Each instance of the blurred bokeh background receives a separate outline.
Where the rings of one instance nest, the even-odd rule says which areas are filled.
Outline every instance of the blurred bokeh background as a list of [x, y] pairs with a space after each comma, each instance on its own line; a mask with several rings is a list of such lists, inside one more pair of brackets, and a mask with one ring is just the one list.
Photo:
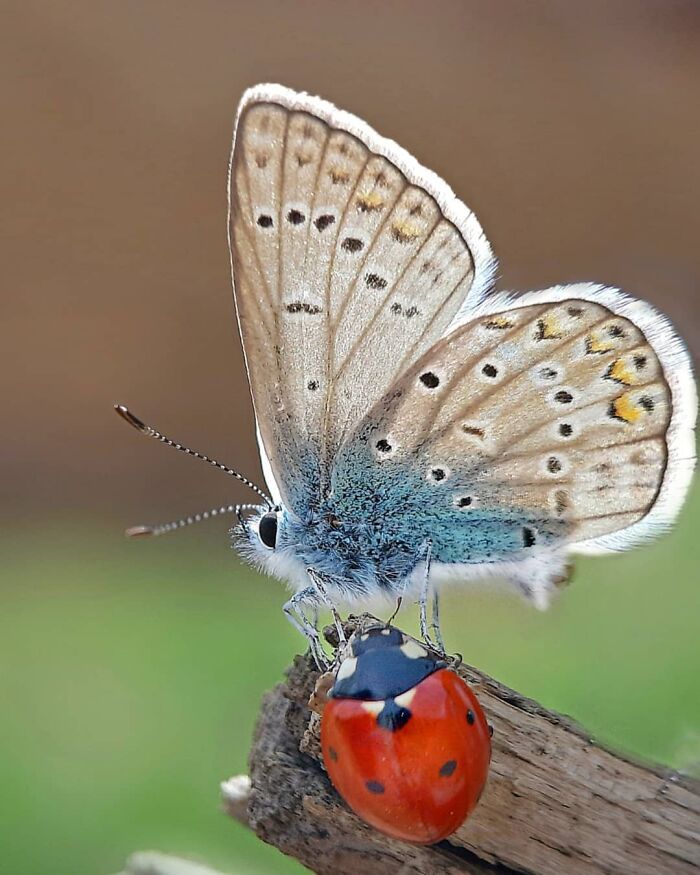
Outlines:
[[[153, 542], [124, 543], [121, 532], [128, 523], [165, 520], [249, 495], [222, 475], [140, 438], [113, 415], [111, 403], [122, 400], [160, 429], [260, 479], [251, 411], [232, 308], [225, 226], [225, 178], [234, 108], [245, 86], [271, 80], [319, 93], [363, 117], [444, 176], [478, 214], [501, 261], [501, 288], [530, 289], [564, 281], [600, 279], [654, 302], [674, 319], [697, 356], [700, 344], [700, 6], [695, 0], [592, 2], [297, 2], [5, 0], [0, 31], [2, 318], [2, 387], [0, 659], [0, 835], [2, 868], [14, 875], [110, 875], [132, 849], [153, 847], [199, 858], [232, 872], [283, 873], [301, 870], [218, 813], [218, 781], [243, 770], [259, 697], [277, 679], [301, 642], [282, 617], [283, 587], [241, 567], [229, 547], [225, 520]], [[598, 738], [641, 756], [693, 770], [700, 759], [700, 586], [700, 491], [696, 486], [673, 534], [630, 555], [581, 562], [572, 586], [548, 614], [539, 615], [514, 598], [448, 594], [444, 614], [448, 645], [510, 685], [581, 720]]]

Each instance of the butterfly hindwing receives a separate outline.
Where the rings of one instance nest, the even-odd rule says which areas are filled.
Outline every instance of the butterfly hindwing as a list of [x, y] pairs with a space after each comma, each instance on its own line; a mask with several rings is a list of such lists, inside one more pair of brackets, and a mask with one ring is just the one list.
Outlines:
[[351, 458], [354, 472], [378, 466], [386, 483], [411, 471], [415, 481], [405, 504], [416, 541], [429, 540], [437, 545], [436, 559], [453, 563], [495, 561], [526, 555], [539, 547], [577, 544], [598, 549], [622, 549], [668, 525], [679, 508], [693, 467], [694, 386], [687, 354], [663, 318], [648, 307], [614, 291], [586, 285], [526, 296], [501, 311], [493, 301], [452, 330], [407, 370], [362, 422], [339, 461], [336, 476], [341, 483], [348, 476], [343, 467]]
[[275, 86], [259, 86], [246, 93], [239, 109], [231, 165], [231, 248], [237, 307], [264, 458], [268, 464], [278, 492], [292, 510], [303, 509], [325, 488], [328, 464], [346, 437], [408, 365], [438, 341], [471, 292], [478, 297], [489, 285], [495, 266], [489, 247], [473, 215], [457, 200], [447, 186], [394, 144], [381, 138], [359, 120], [322, 101]]

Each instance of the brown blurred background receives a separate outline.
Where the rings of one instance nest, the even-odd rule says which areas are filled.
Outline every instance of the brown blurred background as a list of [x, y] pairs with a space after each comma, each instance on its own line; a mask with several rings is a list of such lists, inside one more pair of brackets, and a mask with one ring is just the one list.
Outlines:
[[478, 214], [501, 262], [500, 288], [530, 289], [578, 279], [602, 280], [650, 300], [671, 315], [696, 353], [700, 348], [700, 8], [698, 2], [464, 2], [244, 2], [39, 2], [3, 3], [0, 97], [2, 103], [3, 393], [5, 407], [1, 480], [5, 515], [37, 518], [58, 513], [119, 514], [125, 520], [168, 517], [245, 493], [216, 475], [136, 438], [111, 412], [111, 402], [122, 401], [166, 432], [259, 477], [250, 406], [233, 314], [225, 233], [225, 178], [234, 109], [244, 87], [259, 81], [276, 81], [317, 93], [360, 115], [444, 176]]
[[[197, 856], [231, 873], [298, 873], [299, 869], [217, 814], [219, 780], [243, 770], [260, 694], [277, 680], [302, 641], [282, 618], [283, 589], [234, 562], [222, 520], [155, 543], [124, 543], [120, 532], [128, 523], [164, 521], [220, 503], [250, 499], [247, 491], [218, 473], [141, 438], [113, 415], [112, 404], [120, 400], [162, 431], [259, 479], [252, 413], [234, 317], [226, 242], [226, 174], [234, 109], [245, 86], [272, 80], [322, 95], [363, 118], [441, 174], [478, 215], [501, 262], [500, 287], [524, 290], [578, 280], [605, 281], [653, 302], [673, 319], [697, 357], [700, 352], [700, 2], [692, 0], [346, 2], [198, 0], [0, 0], [0, 213], [3, 418], [0, 493], [0, 860], [13, 875], [94, 875], [117, 871], [129, 851], [146, 846]], [[448, 645], [510, 686], [578, 719], [604, 741], [669, 765], [700, 770], [699, 527], [700, 488], [696, 486], [671, 536], [625, 556], [579, 562], [572, 587], [543, 615], [514, 599], [448, 593], [443, 614]], [[399, 618], [409, 629], [416, 619], [409, 609]]]

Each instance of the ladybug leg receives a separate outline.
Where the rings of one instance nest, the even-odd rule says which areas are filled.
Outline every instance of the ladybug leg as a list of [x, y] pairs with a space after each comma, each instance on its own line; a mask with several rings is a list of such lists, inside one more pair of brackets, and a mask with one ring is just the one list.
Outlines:
[[316, 610], [318, 602], [318, 592], [315, 587], [310, 586], [298, 592], [288, 601], [283, 605], [283, 610], [289, 621], [300, 633], [306, 637], [313, 658], [319, 670], [323, 672], [328, 670], [329, 664], [322, 646], [318, 631], [305, 615], [303, 609], [303, 604], [312, 605]]
[[327, 588], [322, 575], [318, 573], [315, 569], [308, 567], [307, 572], [321, 598], [332, 614], [334, 624], [338, 637], [339, 644], [338, 649], [340, 650], [347, 642], [344, 630], [340, 616], [328, 594]]

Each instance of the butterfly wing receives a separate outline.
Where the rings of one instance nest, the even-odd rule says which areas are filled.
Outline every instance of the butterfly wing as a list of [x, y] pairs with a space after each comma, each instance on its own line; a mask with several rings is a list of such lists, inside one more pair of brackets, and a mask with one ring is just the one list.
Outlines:
[[474, 216], [438, 178], [395, 144], [382, 138], [360, 120], [319, 99], [269, 84], [246, 91], [239, 108], [230, 168], [230, 237], [236, 304], [257, 421], [263, 466], [272, 494], [296, 512], [312, 504], [325, 488], [329, 463], [344, 439], [402, 372], [436, 342], [460, 310], [468, 293], [475, 302], [488, 290], [495, 268], [491, 250]]
[[408, 529], [415, 545], [430, 541], [435, 561], [455, 565], [500, 562], [525, 558], [565, 545], [580, 551], [622, 550], [670, 526], [683, 501], [694, 466], [695, 387], [687, 351], [662, 315], [615, 290], [579, 284], [511, 299], [499, 295], [460, 321], [407, 371], [366, 417], [340, 455], [333, 475], [339, 496], [363, 495], [364, 485], [378, 496], [377, 516], [395, 529], [389, 540], [400, 544]]

